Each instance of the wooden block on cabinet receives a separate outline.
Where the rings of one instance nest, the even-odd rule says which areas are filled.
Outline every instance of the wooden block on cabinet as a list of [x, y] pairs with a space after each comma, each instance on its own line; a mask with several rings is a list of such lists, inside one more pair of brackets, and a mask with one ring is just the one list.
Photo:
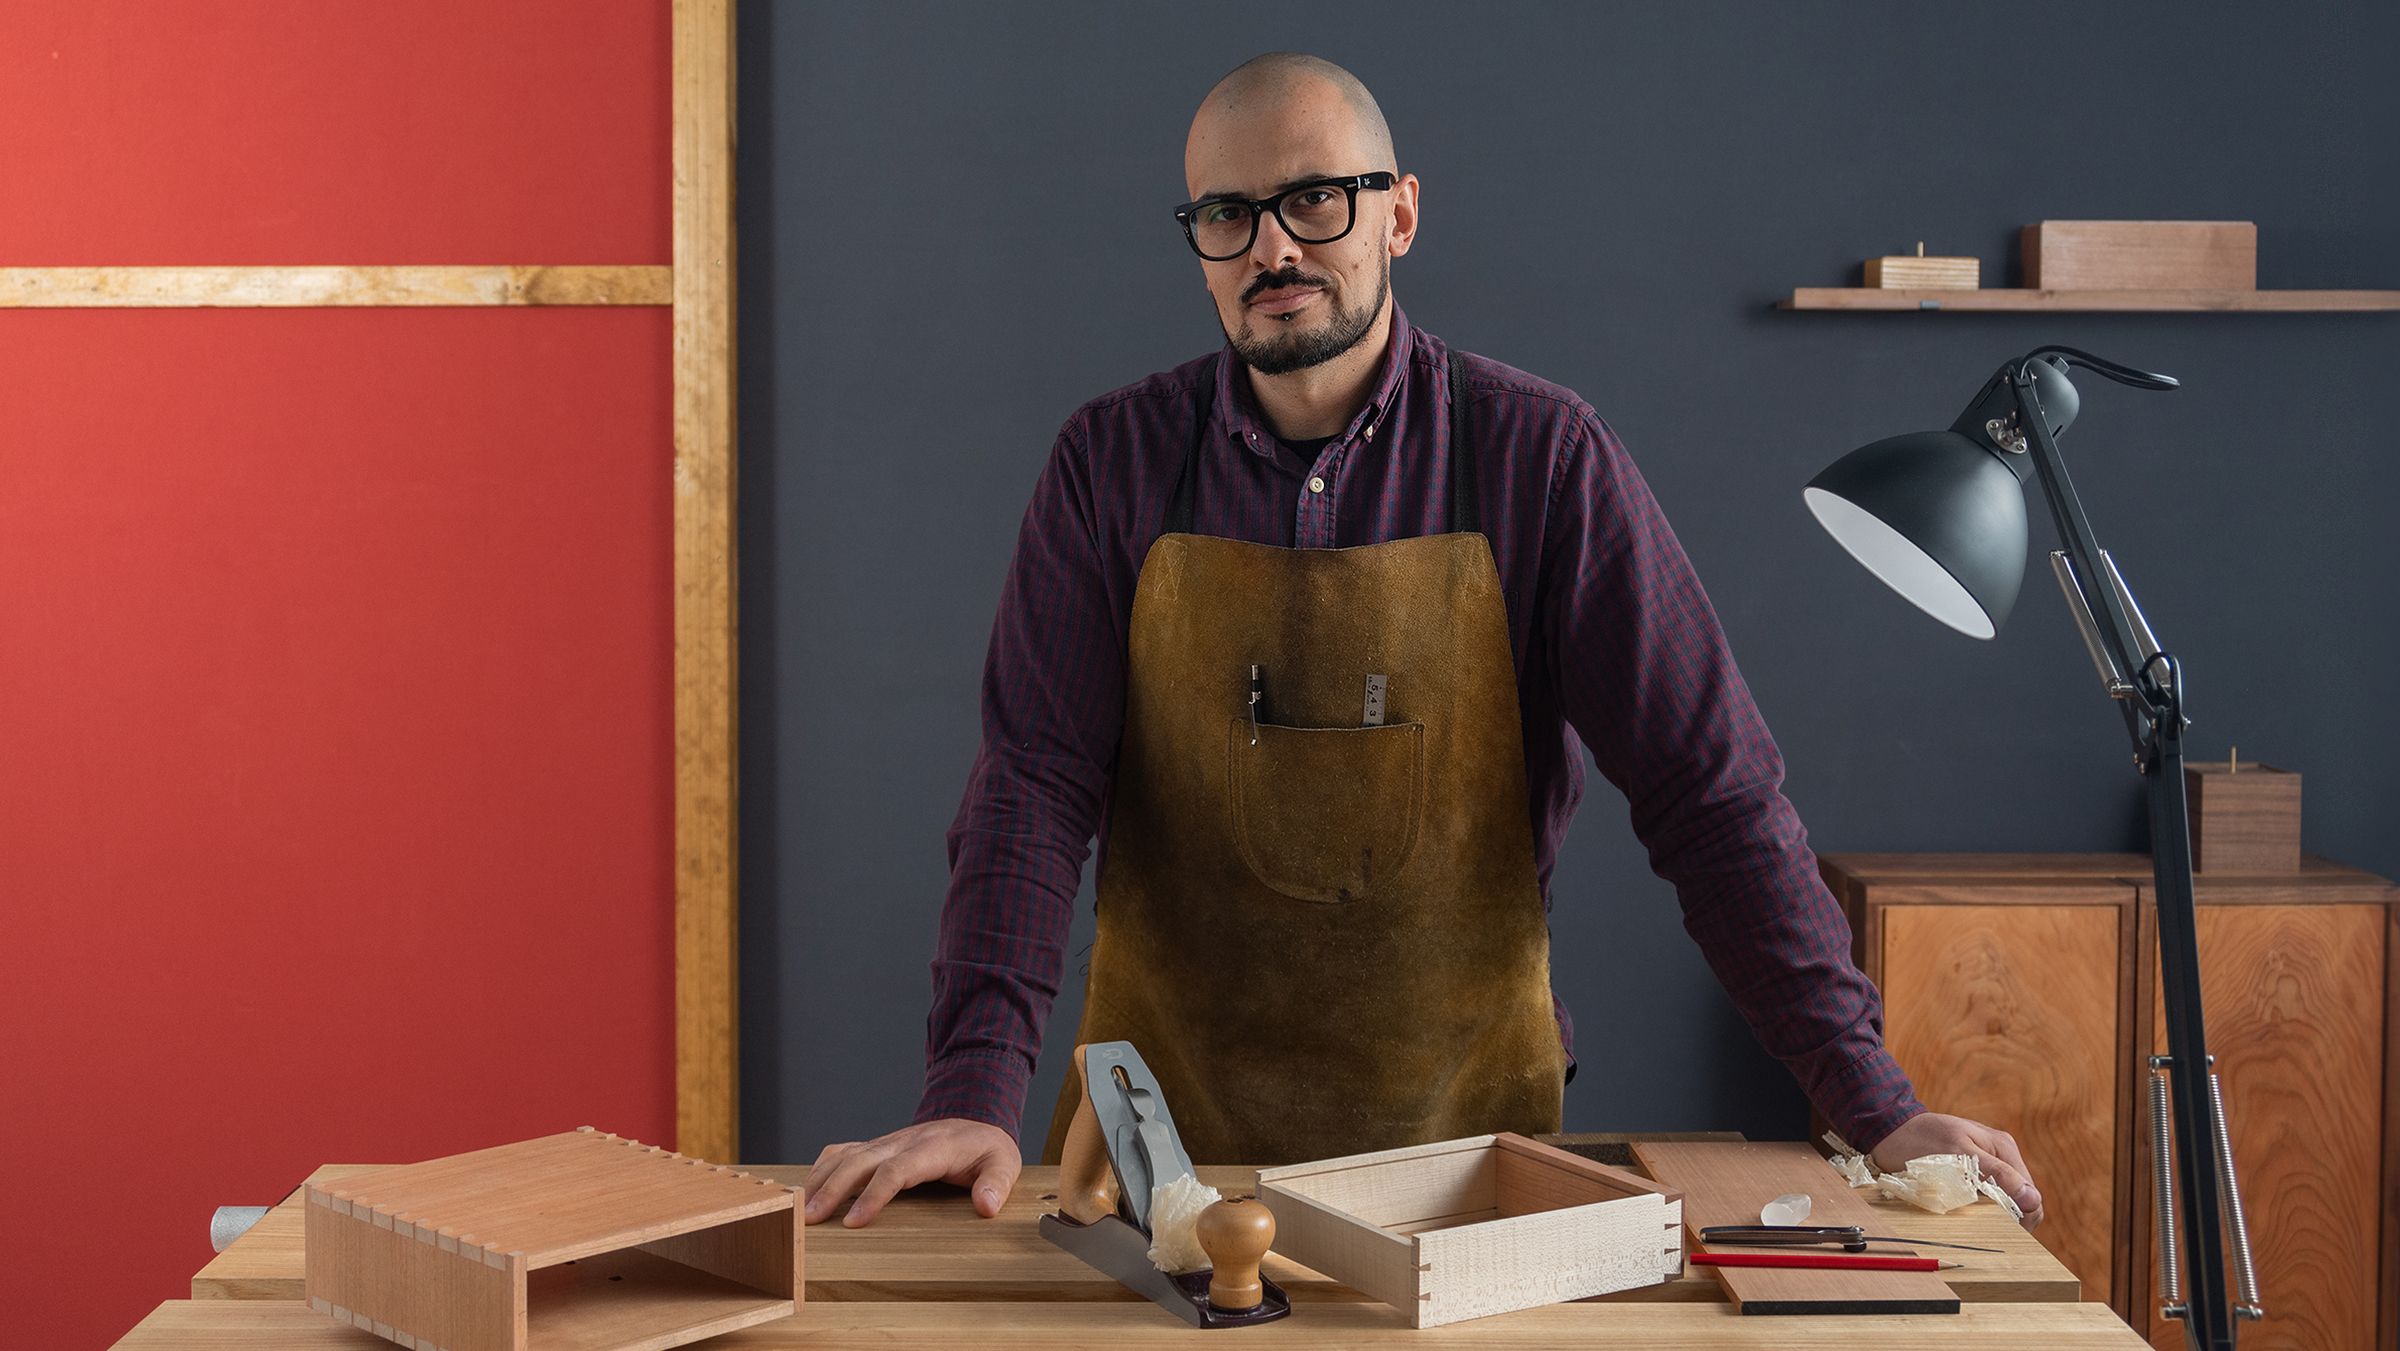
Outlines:
[[802, 1298], [802, 1235], [794, 1188], [587, 1128], [306, 1187], [304, 1294], [316, 1312], [404, 1346], [459, 1351], [601, 1351], [621, 1347], [654, 1351], [787, 1316]]
[[1898, 255], [1868, 258], [1863, 265], [1864, 285], [1869, 288], [1887, 289], [1967, 290], [1980, 288], [1980, 260], [1975, 257]]
[[2157, 221], [2044, 221], [2022, 227], [2021, 239], [2024, 285], [2027, 290], [2256, 290], [2256, 227], [2255, 222]]
[[1256, 1191], [1277, 1218], [1276, 1252], [1395, 1307], [1411, 1327], [1423, 1328], [1660, 1283], [1683, 1272], [1681, 1193], [1643, 1178], [1513, 1134], [1500, 1134], [1259, 1170]]
[[2237, 771], [2231, 762], [2186, 763], [2185, 778], [2194, 870], [2201, 872], [2290, 874], [2299, 871], [2302, 791], [2301, 774], [2261, 764], [2242, 764]]

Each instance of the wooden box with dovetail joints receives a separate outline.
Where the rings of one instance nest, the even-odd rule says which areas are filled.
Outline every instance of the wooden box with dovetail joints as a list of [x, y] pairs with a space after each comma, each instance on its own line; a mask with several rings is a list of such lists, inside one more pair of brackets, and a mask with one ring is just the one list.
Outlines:
[[803, 1296], [803, 1239], [795, 1188], [585, 1127], [576, 1130], [306, 1187], [304, 1258], [306, 1299], [317, 1312], [417, 1351], [526, 1351], [672, 1347], [791, 1315]]
[[1664, 1282], [1683, 1271], [1682, 1197], [1677, 1190], [1518, 1135], [1500, 1133], [1258, 1171], [1257, 1194], [1275, 1215], [1278, 1253], [1398, 1308], [1413, 1327], [1423, 1328]]

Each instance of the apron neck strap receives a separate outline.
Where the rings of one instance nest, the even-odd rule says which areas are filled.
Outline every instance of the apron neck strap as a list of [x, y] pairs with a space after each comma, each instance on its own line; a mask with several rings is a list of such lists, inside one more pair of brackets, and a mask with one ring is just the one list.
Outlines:
[[1449, 530], [1454, 533], [1474, 533], [1479, 527], [1479, 490], [1473, 443], [1467, 433], [1467, 390], [1463, 356], [1454, 348], [1448, 353], [1449, 420]]
[[[1448, 504], [1448, 530], [1454, 533], [1477, 531], [1479, 519], [1479, 490], [1473, 444], [1467, 433], [1465, 363], [1454, 349], [1448, 360], [1449, 499]], [[1215, 380], [1213, 371], [1196, 385], [1194, 430], [1167, 509], [1163, 532], [1193, 534], [1201, 453], [1207, 441], [1207, 429], [1214, 402]]]

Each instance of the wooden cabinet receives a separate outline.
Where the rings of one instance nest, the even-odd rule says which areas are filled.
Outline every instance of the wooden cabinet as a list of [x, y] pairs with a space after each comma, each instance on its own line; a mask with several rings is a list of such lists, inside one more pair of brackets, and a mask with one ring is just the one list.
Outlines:
[[[2149, 1054], [2164, 1048], [2149, 860], [2139, 855], [1827, 855], [1823, 871], [1851, 919], [1859, 963], [1885, 994], [1887, 1041], [1929, 1107], [1987, 1121], [2013, 1133], [2043, 1189], [2048, 1216], [2038, 1236], [2084, 1283], [2086, 1298], [2106, 1300], [2164, 1351], [2183, 1347], [2181, 1325], [2158, 1319], [2149, 1154], [2143, 1135]], [[2244, 1350], [2285, 1347], [2332, 1351], [2392, 1346], [2400, 1328], [2400, 982], [2400, 894], [2383, 878], [2311, 859], [2294, 875], [2201, 876], [2199, 935], [2210, 1049], [2217, 1057], [2269, 1318], [2242, 1330]]]

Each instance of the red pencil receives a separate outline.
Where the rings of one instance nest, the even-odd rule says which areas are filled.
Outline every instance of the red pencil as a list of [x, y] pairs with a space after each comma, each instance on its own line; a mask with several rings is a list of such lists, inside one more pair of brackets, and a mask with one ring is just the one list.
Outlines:
[[1693, 1253], [1689, 1259], [1692, 1264], [1737, 1267], [1909, 1271], [1926, 1272], [1955, 1268], [1963, 1264], [1922, 1257], [1821, 1254], [1718, 1253]]

